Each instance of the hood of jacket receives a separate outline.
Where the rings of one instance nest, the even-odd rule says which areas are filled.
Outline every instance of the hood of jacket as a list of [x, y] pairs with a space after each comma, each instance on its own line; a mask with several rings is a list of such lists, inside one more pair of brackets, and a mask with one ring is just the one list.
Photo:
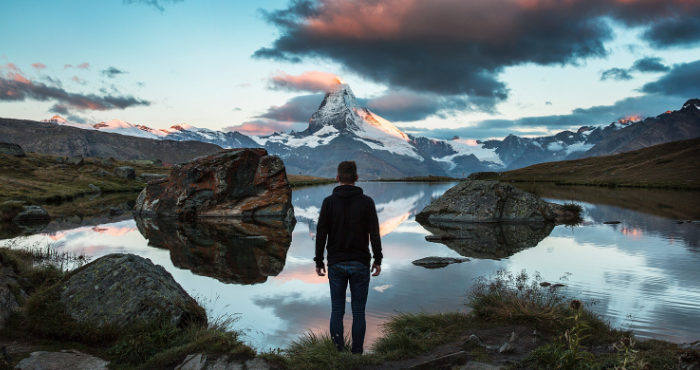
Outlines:
[[333, 194], [342, 198], [349, 198], [361, 195], [363, 194], [363, 190], [359, 187], [351, 185], [341, 185], [334, 188]]

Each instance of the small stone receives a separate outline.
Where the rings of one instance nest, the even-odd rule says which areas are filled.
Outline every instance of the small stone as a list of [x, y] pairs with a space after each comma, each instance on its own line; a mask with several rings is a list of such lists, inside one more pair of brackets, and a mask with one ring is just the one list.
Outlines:
[[74, 156], [67, 159], [66, 163], [78, 166], [79, 165], [83, 165], [84, 163], [84, 158], [81, 156]]
[[510, 336], [509, 341], [510, 343], [514, 343], [517, 339], [518, 338], [517, 334], [513, 331]]
[[431, 269], [434, 268], [441, 268], [446, 266], [450, 264], [462, 263], [470, 260], [466, 258], [439, 257], [431, 256], [432, 257], [427, 257], [413, 261], [411, 262], [415, 265]]
[[114, 172], [118, 177], [128, 179], [135, 179], [136, 176], [134, 168], [129, 166], [121, 166], [116, 168], [115, 167]]
[[551, 286], [551, 283], [547, 282], [541, 282], [539, 285], [542, 287], [547, 287]]
[[23, 149], [18, 144], [10, 143], [0, 142], [0, 154], [4, 154], [13, 156], [18, 157], [24, 157], [25, 153]]
[[619, 224], [622, 222], [620, 221], [607, 221], [603, 222], [603, 224], [607, 224], [612, 225]]
[[23, 206], [23, 210], [16, 215], [13, 219], [14, 223], [21, 226], [23, 225], [27, 225], [46, 224], [50, 222], [50, 216], [46, 210], [39, 206], [34, 205], [32, 206]]
[[94, 193], [101, 193], [101, 188], [93, 184], [88, 184], [88, 188]]
[[502, 354], [504, 354], [511, 353], [515, 351], [515, 347], [509, 343], [505, 343], [499, 348], [498, 352]]

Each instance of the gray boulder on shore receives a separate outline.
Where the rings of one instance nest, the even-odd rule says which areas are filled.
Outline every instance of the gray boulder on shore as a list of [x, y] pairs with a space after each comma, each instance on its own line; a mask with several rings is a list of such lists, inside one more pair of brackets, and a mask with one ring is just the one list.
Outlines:
[[[51, 288], [59, 296], [60, 303], [64, 306], [66, 311], [76, 322], [88, 324], [95, 327], [110, 326], [127, 327], [138, 322], [155, 320], [165, 316], [174, 324], [181, 327], [191, 323], [207, 323], [205, 311], [187, 293], [162, 266], [155, 265], [148, 259], [131, 254], [111, 254], [100, 258], [72, 272], [65, 280]], [[50, 293], [47, 297], [56, 296]]]

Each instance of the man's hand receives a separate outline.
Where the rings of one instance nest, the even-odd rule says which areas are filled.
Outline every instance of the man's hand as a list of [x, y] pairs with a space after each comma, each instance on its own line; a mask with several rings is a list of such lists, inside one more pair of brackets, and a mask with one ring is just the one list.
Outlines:
[[373, 264], [372, 267], [371, 271], [373, 271], [372, 277], [373, 276], [379, 276], [381, 272], [381, 265], [379, 265]]
[[325, 266], [323, 267], [316, 267], [316, 272], [318, 276], [325, 276], [325, 272], [326, 272]]

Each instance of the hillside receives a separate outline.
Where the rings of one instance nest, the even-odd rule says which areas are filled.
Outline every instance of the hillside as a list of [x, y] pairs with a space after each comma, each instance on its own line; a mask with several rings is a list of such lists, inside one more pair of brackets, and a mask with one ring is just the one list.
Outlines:
[[588, 158], [575, 160], [544, 163], [534, 165], [520, 169], [501, 173], [485, 173], [472, 175], [471, 178], [497, 178], [502, 181], [527, 182], [550, 182], [562, 184], [601, 185], [690, 189], [700, 189], [700, 139], [694, 139], [668, 143], [614, 155]]
[[208, 143], [193, 141], [154, 140], [92, 130], [87, 130], [74, 127], [34, 121], [0, 118], [0, 141], [14, 143], [20, 145], [25, 151], [66, 156], [103, 157], [112, 157], [124, 160], [149, 159], [150, 160], [159, 159], [165, 163], [181, 163], [203, 155], [212, 154], [222, 149], [218, 146]]

